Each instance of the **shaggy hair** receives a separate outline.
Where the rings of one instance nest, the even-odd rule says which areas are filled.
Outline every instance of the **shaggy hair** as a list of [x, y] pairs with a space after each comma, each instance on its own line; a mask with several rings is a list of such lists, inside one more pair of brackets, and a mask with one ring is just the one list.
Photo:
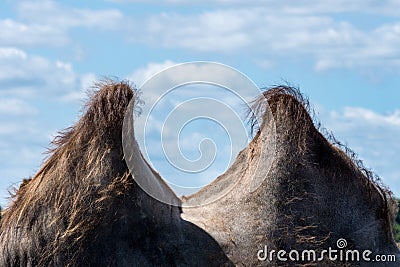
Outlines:
[[[127, 82], [114, 83], [108, 81], [97, 84], [89, 102], [85, 108], [85, 114], [75, 125], [62, 132], [53, 142], [54, 148], [50, 150], [51, 155], [38, 172], [31, 180], [24, 180], [19, 189], [16, 193], [10, 206], [5, 211], [1, 222], [0, 235], [1, 262], [10, 266], [15, 266], [28, 264], [37, 265], [55, 265], [61, 262], [68, 262], [73, 263], [84, 247], [88, 236], [95, 234], [94, 230], [105, 217], [113, 198], [122, 195], [133, 185], [133, 181], [123, 161], [121, 138], [122, 123], [126, 108], [131, 99], [137, 97], [137, 91], [133, 90]], [[119, 158], [119, 164], [111, 166], [112, 157]], [[56, 259], [52, 256], [62, 254], [69, 257]]]

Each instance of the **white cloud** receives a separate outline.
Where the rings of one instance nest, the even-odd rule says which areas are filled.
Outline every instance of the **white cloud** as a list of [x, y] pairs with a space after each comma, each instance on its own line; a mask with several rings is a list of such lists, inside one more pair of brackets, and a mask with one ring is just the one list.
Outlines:
[[265, 8], [219, 9], [188, 15], [173, 13], [164, 13], [145, 18], [141, 22], [140, 32], [130, 28], [131, 42], [140, 42], [170, 48], [179, 48], [191, 51], [210, 52], [233, 55], [234, 54], [257, 55], [257, 62], [269, 61], [281, 61], [289, 58], [292, 59], [311, 58], [315, 60], [315, 70], [320, 71], [335, 68], [360, 68], [383, 67], [389, 70], [400, 66], [400, 24], [395, 22], [382, 24], [371, 29], [362, 29], [348, 22], [336, 19], [325, 14], [294, 14], [272, 10]]
[[145, 29], [139, 34], [131, 34], [131, 41], [141, 40], [145, 42], [154, 43], [168, 47], [179, 47], [199, 51], [222, 52], [233, 51], [241, 48], [245, 48], [251, 39], [244, 30], [249, 23], [253, 21], [254, 16], [247, 11], [218, 11], [216, 12], [206, 12], [194, 15], [184, 15], [165, 13], [145, 19], [143, 22]]
[[147, 80], [156, 74], [162, 71], [167, 68], [177, 64], [177, 63], [174, 62], [170, 60], [164, 60], [166, 61], [160, 63], [152, 62], [148, 63], [146, 67], [140, 68], [136, 70], [130, 75], [128, 77], [129, 80], [140, 86]]
[[79, 9], [61, 5], [54, 1], [48, 0], [44, 0], [42, 1], [26, 1], [20, 2], [17, 6], [17, 10], [20, 18], [25, 21], [36, 24], [43, 25], [51, 25], [57, 29], [61, 30], [74, 27], [80, 27], [101, 29], [106, 30], [115, 29], [121, 25], [123, 17], [122, 13], [115, 9], [91, 10], [93, 9]]
[[392, 114], [384, 115], [376, 113], [374, 111], [363, 108], [355, 107], [346, 107], [341, 115], [346, 119], [353, 120], [363, 121], [369, 124], [373, 125], [384, 126], [388, 126], [399, 127], [400, 131], [400, 110], [395, 110]]
[[64, 32], [60, 29], [58, 29], [52, 25], [36, 24], [24, 23], [9, 19], [0, 20], [0, 27], [1, 31], [0, 40], [0, 45], [20, 45], [24, 46], [39, 45], [59, 45], [67, 43], [67, 38]]
[[2, 60], [11, 58], [12, 59], [18, 58], [22, 59], [26, 59], [27, 58], [27, 54], [23, 51], [13, 47], [0, 47], [0, 59]]
[[5, 46], [61, 46], [70, 43], [70, 31], [75, 28], [82, 28], [98, 30], [118, 30], [126, 21], [121, 12], [115, 9], [105, 9], [97, 10], [73, 8], [56, 3], [55, 1], [44, 0], [42, 1], [23, 1], [16, 4], [17, 18], [7, 18], [0, 21], [0, 27], [1, 31], [0, 40], [0, 45]]
[[0, 114], [1, 116], [8, 115], [27, 115], [25, 116], [36, 115], [38, 112], [38, 110], [30, 105], [26, 102], [20, 99], [14, 98], [1, 98], [0, 96]]
[[396, 12], [400, 7], [400, 2], [397, 0], [385, 0], [381, 1], [371, 0], [340, 0], [332, 2], [328, 1], [324, 1], [300, 0], [295, 2], [288, 0], [277, 1], [269, 0], [251, 0], [247, 1], [237, 0], [191, 0], [193, 1], [180, 0], [108, 0], [109, 2], [120, 3], [148, 3], [178, 6], [191, 6], [195, 5], [199, 6], [216, 7], [245, 7], [253, 6], [262, 7], [275, 10], [275, 11], [296, 14], [325, 13], [329, 13], [329, 14], [342, 12], [347, 13], [353, 12], [377, 14], [382, 14], [386, 15], [399, 16], [398, 12]]
[[[366, 68], [383, 67], [392, 70], [400, 66], [400, 25], [392, 16], [399, 16], [395, 11], [400, 8], [400, 3], [396, 0], [378, 2], [373, 0], [365, 1], [356, 1], [342, 0], [334, 2], [319, 2], [304, 0], [295, 3], [287, 1], [279, 2], [267, 0], [251, 1], [247, 2], [222, 0], [218, 1], [214, 9], [209, 8], [199, 13], [183, 14], [178, 8], [173, 12], [166, 12], [141, 16], [130, 17], [124, 14], [122, 9], [102, 9], [74, 8], [57, 3], [54, 1], [44, 0], [32, 2], [24, 1], [16, 4], [17, 19], [0, 20], [2, 31], [0, 42], [2, 46], [61, 45], [71, 44], [71, 31], [79, 29], [102, 30], [115, 33], [126, 41], [159, 47], [183, 49], [196, 52], [228, 54], [238, 56], [253, 55], [255, 62], [268, 62], [267, 66], [272, 66], [277, 62], [296, 59], [312, 58], [315, 71], [324, 71], [334, 68]], [[366, 19], [374, 15], [385, 16], [388, 22], [384, 24], [377, 21], [374, 26], [364, 27], [355, 25], [353, 20], [339, 19], [334, 15], [347, 12], [364, 15]], [[160, 4], [186, 5], [185, 1], [177, 0], [155, 1]], [[199, 1], [194, 2], [199, 5], [205, 4]]]
[[357, 30], [348, 31], [349, 41], [347, 45], [340, 44], [336, 47], [330, 50], [322, 51], [325, 54], [319, 54], [315, 67], [318, 71], [334, 68], [362, 68], [378, 66], [388, 69], [396, 68], [400, 66], [400, 23], [392, 23], [383, 25], [369, 32], [364, 32]]
[[37, 97], [44, 96], [55, 99], [65, 97], [67, 99], [76, 100], [77, 96], [73, 97], [66, 97], [71, 93], [81, 92], [89, 88], [82, 88], [88, 86], [89, 80], [93, 80], [94, 74], [85, 74], [79, 75], [74, 71], [71, 63], [65, 62], [58, 60], [52, 61], [40, 56], [32, 55], [27, 53], [23, 50], [13, 47], [0, 47], [0, 81], [1, 91], [3, 98], [7, 96], [12, 99], [8, 101], [15, 101], [15, 97]]

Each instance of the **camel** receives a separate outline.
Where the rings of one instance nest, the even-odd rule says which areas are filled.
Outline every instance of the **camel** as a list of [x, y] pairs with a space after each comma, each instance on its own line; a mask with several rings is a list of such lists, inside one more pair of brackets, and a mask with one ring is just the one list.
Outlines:
[[[369, 262], [345, 262], [331, 261], [325, 257], [318, 261], [311, 259], [291, 262], [260, 258], [264, 248], [275, 250], [311, 250], [320, 251], [330, 247], [336, 248], [338, 239], [346, 240], [348, 249], [370, 250], [378, 254], [390, 254], [396, 256], [395, 262], [387, 262], [386, 266], [399, 266], [400, 252], [393, 239], [393, 227], [395, 207], [390, 191], [382, 186], [354, 159], [330, 142], [316, 129], [307, 109], [307, 103], [297, 91], [290, 87], [279, 86], [266, 91], [253, 103], [261, 113], [269, 103], [273, 117], [264, 116], [263, 122], [255, 131], [255, 137], [226, 172], [195, 194], [183, 198], [177, 197], [164, 180], [144, 159], [135, 140], [122, 135], [122, 128], [125, 121], [133, 134], [134, 114], [139, 99], [137, 91], [127, 82], [106, 81], [98, 84], [79, 121], [64, 131], [54, 140], [51, 154], [35, 176], [22, 184], [3, 213], [0, 229], [0, 266], [290, 266], [309, 265], [351, 266], [355, 265], [376, 266]], [[166, 204], [151, 197], [136, 183], [137, 176], [144, 180], [171, 204]], [[223, 198], [213, 200], [214, 192], [233, 180], [239, 181]], [[271, 158], [270, 145], [276, 145], [271, 170], [262, 169], [263, 164]], [[131, 149], [124, 155], [122, 141], [130, 142]], [[208, 205], [190, 205], [212, 199]], [[271, 139], [271, 128], [276, 129], [276, 139]], [[127, 166], [133, 162], [136, 167], [131, 173]], [[252, 187], [254, 179], [261, 182], [257, 187]]]

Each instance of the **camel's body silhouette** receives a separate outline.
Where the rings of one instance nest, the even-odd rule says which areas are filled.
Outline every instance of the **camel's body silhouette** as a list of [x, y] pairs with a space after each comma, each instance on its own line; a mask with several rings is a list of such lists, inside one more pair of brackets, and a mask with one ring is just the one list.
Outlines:
[[[213, 198], [213, 192], [229, 183], [231, 177], [241, 177], [237, 185], [225, 197], [206, 206], [186, 208], [164, 204], [150, 197], [136, 183], [125, 164], [133, 159], [140, 168], [134, 171], [134, 175], [144, 175], [159, 186], [160, 190], [179, 206], [181, 201], [146, 162], [136, 148], [124, 159], [121, 134], [124, 114], [131, 99], [137, 97], [128, 84], [110, 82], [101, 85], [97, 93], [93, 95], [82, 118], [55, 141], [56, 147], [40, 171], [17, 191], [12, 202], [3, 215], [0, 231], [0, 266], [257, 266], [268, 266], [305, 264], [309, 262], [258, 261], [257, 252], [266, 246], [272, 249], [296, 250], [335, 248], [337, 239], [342, 238], [347, 240], [349, 248], [361, 250], [369, 249], [377, 254], [392, 254], [397, 256], [397, 262], [386, 265], [399, 266], [400, 255], [392, 237], [393, 212], [391, 195], [361, 171], [345, 153], [330, 144], [315, 128], [301, 100], [290, 88], [279, 87], [265, 93], [275, 119], [276, 131], [276, 153], [270, 170], [263, 172], [262, 167], [269, 154], [259, 148], [268, 148], [272, 141], [270, 137], [271, 121], [266, 119], [252, 142], [239, 155], [230, 169], [201, 191], [184, 199], [184, 205]], [[263, 176], [262, 183], [256, 190], [248, 190], [254, 175]], [[343, 262], [332, 262], [325, 258], [323, 265], [343, 265]], [[254, 173], [255, 164], [260, 159], [261, 170]]]

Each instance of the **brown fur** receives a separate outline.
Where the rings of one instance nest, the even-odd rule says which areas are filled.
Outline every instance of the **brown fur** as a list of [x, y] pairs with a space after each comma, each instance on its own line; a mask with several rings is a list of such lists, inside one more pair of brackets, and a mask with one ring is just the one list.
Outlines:
[[[1, 226], [1, 243], [3, 247], [8, 240], [6, 252], [18, 254], [17, 250], [24, 250], [28, 247], [32, 248], [40, 248], [40, 257], [33, 260], [39, 265], [52, 262], [52, 256], [63, 250], [70, 251], [69, 260], [73, 261], [79, 253], [86, 238], [106, 215], [110, 202], [110, 198], [123, 194], [134, 183], [124, 168], [122, 157], [120, 166], [114, 166], [112, 170], [107, 161], [109, 156], [115, 153], [121, 145], [119, 137], [120, 133], [114, 131], [122, 128], [123, 115], [130, 100], [135, 96], [135, 92], [131, 90], [130, 85], [124, 82], [113, 84], [109, 81], [96, 85], [98, 90], [86, 107], [86, 113], [75, 125], [62, 133], [54, 141], [55, 148], [51, 150], [52, 154], [32, 180], [22, 184], [9, 208], [5, 210]], [[21, 244], [17, 245], [14, 241], [24, 239]], [[21, 258], [16, 263], [26, 261]], [[30, 252], [28, 251], [25, 256], [29, 257]]]

